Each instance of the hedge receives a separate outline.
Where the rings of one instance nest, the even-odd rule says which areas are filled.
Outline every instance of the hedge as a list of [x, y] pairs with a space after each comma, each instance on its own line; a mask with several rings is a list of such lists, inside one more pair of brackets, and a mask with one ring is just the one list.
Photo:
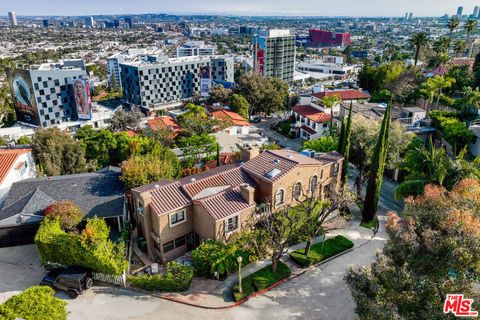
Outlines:
[[52, 288], [45, 286], [34, 286], [10, 298], [4, 303], [0, 305], [0, 319], [4, 320], [25, 319], [29, 320], [42, 319], [66, 320], [67, 318], [66, 302], [54, 296], [55, 292]]
[[234, 286], [233, 290], [233, 294], [235, 301], [239, 301], [253, 294], [253, 293], [267, 288], [281, 280], [290, 277], [291, 272], [287, 266], [283, 262], [279, 261], [277, 267], [275, 274], [272, 270], [272, 265], [269, 265], [250, 275], [242, 279], [242, 293], [239, 292], [239, 288], [238, 284]]
[[290, 257], [299, 265], [302, 267], [307, 267], [311, 265], [315, 264], [351, 248], [354, 246], [353, 242], [345, 237], [338, 235], [338, 236], [316, 244], [312, 245], [308, 256], [304, 256], [305, 248], [300, 249], [290, 253]]
[[169, 262], [166, 267], [166, 271], [164, 274], [148, 275], [133, 275], [127, 277], [127, 283], [135, 287], [149, 291], [168, 292], [181, 292], [185, 291], [190, 287], [193, 277], [194, 272], [192, 267], [187, 266], [174, 262]]
[[124, 258], [124, 243], [115, 244], [109, 238], [109, 230], [104, 220], [98, 218], [88, 219], [85, 229], [79, 234], [65, 232], [61, 227], [60, 220], [46, 218], [42, 222], [35, 238], [35, 242], [43, 265], [48, 266], [53, 263], [65, 266], [79, 266], [87, 268], [93, 271], [106, 274], [119, 275], [127, 268], [127, 262]]

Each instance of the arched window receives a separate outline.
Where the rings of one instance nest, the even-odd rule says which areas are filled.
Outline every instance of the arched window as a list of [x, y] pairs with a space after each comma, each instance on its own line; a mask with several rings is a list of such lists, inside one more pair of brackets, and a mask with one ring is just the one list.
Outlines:
[[293, 191], [293, 196], [295, 200], [299, 200], [299, 199], [301, 196], [302, 191], [302, 187], [301, 182], [297, 182], [294, 186]]
[[276, 193], [275, 198], [275, 205], [277, 206], [283, 204], [284, 200], [284, 191], [283, 189], [279, 189]]
[[317, 175], [315, 175], [311, 177], [310, 182], [310, 192], [312, 193], [316, 193], [318, 189], [318, 179]]

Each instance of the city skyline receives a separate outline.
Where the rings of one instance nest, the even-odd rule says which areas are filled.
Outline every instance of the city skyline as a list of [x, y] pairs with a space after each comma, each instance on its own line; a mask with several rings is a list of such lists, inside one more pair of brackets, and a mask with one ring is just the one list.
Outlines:
[[32, 0], [21, 0], [23, 1], [1, 6], [5, 16], [8, 11], [16, 11], [18, 16], [73, 16], [96, 15], [142, 14], [151, 13], [182, 14], [190, 15], [195, 14], [260, 16], [354, 16], [368, 17], [383, 16], [401, 17], [407, 12], [413, 12], [414, 17], [425, 16], [440, 16], [446, 14], [454, 15], [459, 5], [464, 7], [463, 14], [471, 14], [478, 3], [474, 0], [460, 1], [440, 1], [428, 0], [420, 2], [415, 0], [409, 0], [399, 1], [395, 0], [385, 1], [378, 0], [352, 1], [345, 1], [342, 5], [332, 6], [325, 0], [305, 0], [300, 3], [283, 0], [265, 0], [261, 2], [252, 0], [230, 1], [226, 6], [224, 1], [214, 0], [197, 1], [185, 0], [181, 2], [152, 3], [147, 0], [141, 0], [134, 2], [123, 0], [106, 0], [100, 1], [86, 0], [80, 3], [55, 0], [36, 1]]

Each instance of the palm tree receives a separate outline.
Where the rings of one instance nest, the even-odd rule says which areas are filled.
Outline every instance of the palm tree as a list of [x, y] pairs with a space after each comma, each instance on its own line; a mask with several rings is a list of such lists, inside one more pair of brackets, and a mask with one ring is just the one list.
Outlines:
[[418, 62], [419, 55], [422, 48], [426, 47], [429, 43], [430, 42], [428, 38], [428, 36], [426, 32], [418, 32], [413, 35], [409, 40], [411, 47], [415, 49], [415, 61], [414, 65], [416, 66]]
[[477, 87], [475, 90], [468, 86], [467, 87], [463, 87], [462, 91], [463, 97], [457, 100], [459, 104], [459, 108], [458, 108], [461, 112], [462, 117], [469, 118], [474, 117], [477, 113], [480, 108], [480, 92]]
[[339, 95], [335, 95], [329, 96], [325, 95], [322, 99], [321, 101], [323, 105], [326, 109], [330, 109], [331, 113], [330, 126], [330, 132], [332, 132], [333, 128], [333, 109], [337, 104], [341, 102], [341, 99]]
[[448, 21], [448, 25], [447, 23], [448, 28], [450, 31], [450, 38], [452, 38], [453, 32], [456, 28], [458, 28], [460, 21], [458, 17], [459, 16], [452, 16]]
[[[421, 85], [420, 92], [424, 94], [424, 95], [428, 97], [429, 104], [432, 105], [436, 96], [435, 109], [438, 109], [440, 97], [441, 97], [444, 89], [451, 87], [454, 82], [455, 84], [455, 79], [447, 77], [441, 76], [436, 76], [431, 78], [430, 78], [425, 82]], [[427, 117], [429, 110], [427, 108]]]
[[477, 20], [471, 19], [469, 19], [466, 23], [464, 27], [466, 32], [467, 32], [466, 39], [466, 40], [467, 45], [469, 40], [470, 34], [470, 33], [476, 29], [478, 23]]
[[460, 53], [462, 53], [464, 52], [466, 48], [466, 44], [465, 41], [458, 39], [454, 44], [454, 45], [453, 49], [456, 57], [458, 57]]

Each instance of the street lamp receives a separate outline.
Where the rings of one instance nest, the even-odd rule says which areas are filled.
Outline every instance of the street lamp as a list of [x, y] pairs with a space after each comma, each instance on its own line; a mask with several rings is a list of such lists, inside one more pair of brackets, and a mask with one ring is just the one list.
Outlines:
[[242, 293], [241, 271], [241, 268], [242, 258], [243, 257], [239, 256], [238, 255], [237, 260], [239, 267], [238, 278], [239, 276], [239, 293]]

